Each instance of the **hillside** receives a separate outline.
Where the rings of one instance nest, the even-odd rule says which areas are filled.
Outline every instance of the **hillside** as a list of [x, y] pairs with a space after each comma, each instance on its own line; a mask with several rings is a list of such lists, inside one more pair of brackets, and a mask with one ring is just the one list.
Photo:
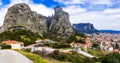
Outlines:
[[36, 40], [41, 39], [43, 38], [37, 33], [34, 33], [28, 30], [16, 29], [18, 30], [10, 31], [6, 31], [0, 34], [0, 42], [7, 40], [14, 40], [22, 42], [24, 42], [25, 47], [27, 45], [34, 44]]

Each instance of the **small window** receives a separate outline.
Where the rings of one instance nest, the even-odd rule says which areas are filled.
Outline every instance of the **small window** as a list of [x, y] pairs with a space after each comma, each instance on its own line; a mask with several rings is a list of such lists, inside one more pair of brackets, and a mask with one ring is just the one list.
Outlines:
[[24, 7], [22, 4], [21, 7]]
[[11, 16], [9, 17], [14, 17], [12, 16]]

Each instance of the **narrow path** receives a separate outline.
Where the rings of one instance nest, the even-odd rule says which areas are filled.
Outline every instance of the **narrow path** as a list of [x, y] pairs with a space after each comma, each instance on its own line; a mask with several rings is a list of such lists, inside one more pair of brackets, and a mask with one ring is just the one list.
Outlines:
[[82, 51], [78, 51], [78, 53], [79, 53], [90, 58], [93, 58], [94, 56], [86, 52]]
[[[76, 51], [79, 53], [90, 58], [96, 57], [91, 54], [83, 51], [82, 51]], [[65, 52], [69, 52], [71, 50], [62, 50]]]
[[21, 54], [15, 51], [11, 50], [0, 50], [0, 63], [33, 63], [33, 62]]

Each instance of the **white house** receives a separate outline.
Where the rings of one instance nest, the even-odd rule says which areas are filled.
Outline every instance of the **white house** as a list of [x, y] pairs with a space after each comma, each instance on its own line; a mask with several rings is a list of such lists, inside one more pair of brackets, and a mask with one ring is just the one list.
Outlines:
[[5, 41], [1, 42], [4, 44], [12, 46], [11, 47], [11, 49], [22, 49], [24, 47], [24, 43], [22, 42], [20, 42], [12, 40], [7, 40], [9, 41]]
[[37, 45], [42, 44], [52, 43], [56, 43], [55, 42], [49, 39], [44, 39], [42, 40], [37, 40], [36, 43]]
[[111, 46], [109, 46], [108, 49], [108, 51], [112, 52], [113, 51], [113, 47]]
[[110, 43], [102, 42], [101, 41], [100, 48], [102, 50], [111, 52], [112, 50], [113, 52], [113, 48]]

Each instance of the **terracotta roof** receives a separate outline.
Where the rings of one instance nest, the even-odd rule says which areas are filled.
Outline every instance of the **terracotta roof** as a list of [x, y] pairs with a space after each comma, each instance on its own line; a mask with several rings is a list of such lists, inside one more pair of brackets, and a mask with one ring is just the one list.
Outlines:
[[120, 50], [119, 49], [115, 49], [114, 51], [113, 49], [113, 52], [120, 53]]
[[50, 41], [50, 39], [45, 39], [42, 41]]
[[7, 40], [9, 41], [5, 41], [1, 42], [4, 43], [8, 45], [11, 44], [23, 44], [23, 42], [20, 42], [12, 40]]

